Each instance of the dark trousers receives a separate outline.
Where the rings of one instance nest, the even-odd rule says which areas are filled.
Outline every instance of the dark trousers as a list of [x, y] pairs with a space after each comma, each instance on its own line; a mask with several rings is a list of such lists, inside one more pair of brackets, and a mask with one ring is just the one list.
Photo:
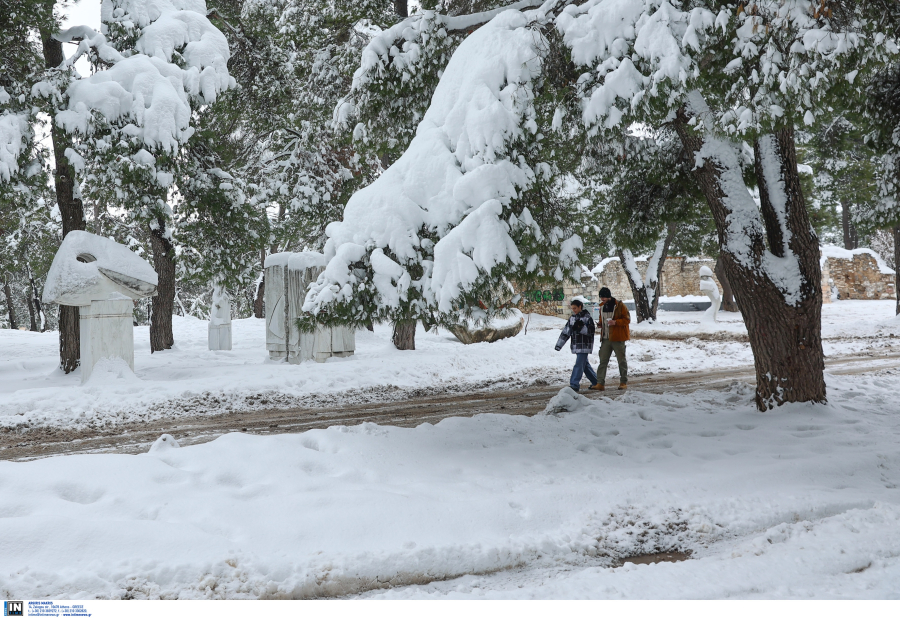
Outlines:
[[615, 353], [618, 363], [621, 384], [626, 384], [628, 379], [627, 376], [626, 341], [616, 342], [607, 339], [603, 339], [600, 346], [598, 371], [600, 384], [605, 384], [606, 375], [609, 362], [612, 354]]
[[577, 353], [575, 364], [571, 374], [570, 385], [577, 392], [580, 388], [580, 383], [583, 375], [586, 375], [592, 385], [597, 384], [597, 375], [589, 362], [587, 353]]

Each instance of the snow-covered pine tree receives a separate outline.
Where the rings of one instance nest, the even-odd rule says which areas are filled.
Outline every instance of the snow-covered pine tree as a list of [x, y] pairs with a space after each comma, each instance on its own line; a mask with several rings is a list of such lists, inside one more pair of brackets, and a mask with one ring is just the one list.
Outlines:
[[542, 278], [558, 281], [577, 270], [586, 215], [579, 195], [567, 190], [567, 177], [561, 171], [577, 152], [564, 133], [554, 131], [561, 94], [572, 86], [562, 73], [536, 83], [544, 61], [554, 62], [554, 40], [544, 34], [548, 13], [538, 10], [524, 14], [510, 10], [481, 26], [461, 43], [444, 70], [429, 107], [405, 153], [372, 184], [353, 195], [340, 222], [329, 224], [325, 252], [331, 261], [323, 276], [312, 286], [305, 308], [321, 321], [364, 323], [368, 320], [389, 320], [395, 324], [395, 346], [412, 349], [411, 332], [417, 320], [428, 324], [454, 320], [482, 305], [502, 307], [496, 294], [509, 289], [508, 282]]
[[197, 119], [205, 107], [215, 102], [219, 94], [235, 85], [226, 67], [230, 55], [226, 38], [207, 18], [203, 0], [190, 0], [158, 3], [147, 0], [107, 0], [102, 6], [103, 34], [84, 27], [75, 27], [54, 35], [55, 40], [80, 40], [77, 53], [63, 64], [70, 65], [82, 54], [87, 54], [98, 70], [88, 77], [77, 79], [59, 91], [64, 104], [55, 121], [77, 138], [66, 154], [71, 164], [86, 180], [83, 190], [90, 199], [122, 208], [132, 223], [147, 228], [159, 281], [158, 295], [154, 297], [150, 334], [152, 352], [169, 348], [174, 344], [171, 321], [174, 309], [176, 248], [173, 239], [173, 210], [170, 201], [180, 173], [195, 174], [197, 168], [182, 161], [182, 149], [196, 132]]
[[[704, 235], [699, 229], [709, 227], [710, 222], [701, 193], [690, 174], [691, 162], [686, 159], [681, 142], [671, 129], [664, 128], [649, 135], [646, 125], [637, 135], [629, 132], [615, 140], [596, 137], [591, 139], [579, 176], [593, 187], [596, 221], [615, 247], [632, 290], [637, 321], [655, 320], [661, 291], [661, 274], [672, 243], [689, 244], [695, 253], [700, 251]], [[648, 269], [641, 275], [634, 257], [635, 252], [648, 254]]]
[[216, 2], [212, 19], [221, 26], [235, 52], [229, 66], [240, 87], [221, 98], [211, 112], [216, 127], [227, 127], [230, 155], [224, 158], [230, 169], [247, 181], [248, 198], [260, 208], [269, 210], [271, 228], [267, 251], [261, 251], [256, 299], [257, 316], [262, 316], [262, 264], [267, 252], [321, 248], [326, 224], [338, 217], [352, 191], [372, 179], [377, 171], [377, 163], [360, 157], [350, 143], [349, 135], [335, 133], [331, 128], [331, 113], [338, 99], [347, 91], [359, 54], [374, 32], [396, 21], [390, 3], [375, 1], [280, 0], [274, 3], [252, 0], [245, 2]]
[[[361, 289], [386, 299], [385, 307], [428, 305], [444, 310], [500, 266], [523, 262], [510, 232], [522, 221], [501, 219], [504, 205], [530, 186], [535, 169], [510, 144], [535, 122], [532, 103], [547, 55], [543, 37], [516, 38], [535, 21], [554, 25], [570, 51], [572, 63], [582, 71], [578, 78], [580, 117], [591, 137], [640, 121], [656, 128], [670, 123], [696, 166], [692, 171], [713, 213], [719, 234], [720, 256], [746, 318], [757, 367], [757, 402], [761, 410], [790, 401], [825, 401], [820, 318], [821, 292], [818, 241], [810, 225], [797, 167], [794, 128], [827, 119], [833, 106], [846, 91], [857, 89], [865, 76], [897, 52], [893, 42], [858, 10], [849, 20], [835, 14], [827, 0], [761, 0], [753, 2], [634, 0], [593, 0], [577, 6], [552, 3], [528, 14], [506, 11], [471, 35], [458, 48], [439, 81], [430, 107], [405, 153], [382, 177], [350, 200], [343, 222], [329, 227], [329, 268], [309, 294], [306, 308], [319, 312], [332, 303], [346, 303]], [[499, 205], [470, 189], [471, 179], [495, 173], [497, 182], [478, 182], [500, 197]], [[485, 92], [480, 111], [506, 110], [492, 118], [480, 118], [460, 100], [472, 101], [476, 91]], [[758, 180], [761, 205], [754, 203], [744, 177], [750, 169]], [[480, 73], [476, 56], [491, 57], [501, 76]], [[451, 69], [459, 56], [474, 68], [465, 78]], [[494, 232], [490, 252], [476, 238]], [[381, 233], [386, 221], [403, 232], [392, 235]], [[366, 260], [375, 258], [372, 277], [365, 277]], [[517, 52], [522, 54], [517, 71], [508, 67]], [[426, 169], [441, 182], [423, 182]], [[421, 278], [410, 272], [413, 264], [422, 265]], [[505, 39], [508, 47], [500, 52], [494, 43]], [[423, 232], [438, 233], [438, 241], [423, 237]], [[503, 86], [515, 83], [512, 97]], [[370, 290], [367, 279], [381, 284]]]
[[246, 194], [246, 182], [221, 168], [224, 162], [216, 146], [218, 133], [201, 118], [201, 126], [178, 156], [177, 192], [174, 201], [174, 240], [181, 249], [177, 266], [178, 281], [206, 287], [210, 284], [229, 291], [232, 297], [239, 298], [242, 291], [256, 279], [258, 272], [258, 254], [269, 243], [269, 227], [266, 215]]
[[[69, 145], [68, 137], [55, 123], [55, 112], [60, 99], [51, 95], [71, 79], [71, 68], [59, 66], [63, 63], [62, 43], [52, 37], [59, 24], [56, 3], [51, 0], [7, 0], [0, 9], [0, 44], [3, 50], [0, 71], [0, 188], [1, 200], [10, 200], [10, 190], [15, 196], [11, 200], [27, 211], [35, 204], [37, 184], [46, 182], [45, 175], [33, 173], [43, 167], [44, 156], [34, 127], [42, 123], [41, 111], [50, 116], [50, 135], [54, 147], [55, 169], [54, 175], [55, 199], [46, 202], [49, 209], [56, 201], [64, 235], [73, 229], [84, 229], [84, 220], [71, 169], [63, 153]], [[68, 373], [78, 366], [78, 308], [60, 307], [60, 367]], [[20, 190], [24, 187], [30, 187], [30, 198]], [[26, 199], [26, 205], [19, 202], [20, 198]]]
[[832, 241], [843, 241], [844, 249], [857, 249], [866, 238], [861, 236], [854, 220], [859, 213], [869, 211], [878, 197], [878, 153], [866, 139], [866, 122], [859, 111], [864, 107], [864, 102], [848, 98], [846, 108], [838, 115], [826, 122], [818, 123], [809, 131], [804, 131], [797, 151], [803, 163], [812, 168], [813, 175], [809, 195], [810, 200], [816, 208], [811, 208], [811, 220], [820, 237]]
[[[598, 133], [631, 121], [672, 124], [697, 165], [693, 172], [711, 208], [718, 229], [722, 259], [747, 324], [757, 370], [757, 402], [761, 410], [790, 401], [825, 401], [820, 319], [821, 292], [818, 241], [811, 227], [797, 170], [794, 125], [812, 125], [827, 118], [831, 108], [847, 90], [859, 87], [860, 70], [871, 70], [896, 50], [874, 23], [860, 16], [845, 29], [834, 22], [828, 3], [801, 0], [742, 2], [670, 2], [636, 0], [622, 3], [601, 0], [567, 8], [557, 21], [571, 47], [577, 64], [594, 70], [583, 75], [585, 121]], [[743, 171], [752, 165], [759, 184], [761, 205], [757, 206], [748, 193]]]
[[897, 266], [900, 262], [900, 63], [896, 63], [883, 69], [871, 82], [868, 89], [867, 115], [870, 119], [870, 135], [876, 148], [883, 152], [879, 162], [878, 199], [873, 201], [868, 207], [857, 211], [856, 224], [865, 230], [889, 229], [893, 237], [893, 261], [895, 265], [897, 298], [896, 312], [900, 316], [900, 270]]

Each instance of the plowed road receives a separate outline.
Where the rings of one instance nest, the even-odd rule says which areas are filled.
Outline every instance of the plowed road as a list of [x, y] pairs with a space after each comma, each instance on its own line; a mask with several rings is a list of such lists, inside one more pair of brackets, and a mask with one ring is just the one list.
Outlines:
[[[401, 426], [415, 426], [424, 422], [435, 423], [450, 416], [470, 416], [487, 412], [526, 415], [533, 415], [543, 410], [549, 400], [564, 385], [518, 387], [513, 390], [474, 391], [443, 396], [431, 396], [399, 401], [350, 405], [332, 408], [296, 408], [259, 410], [216, 415], [205, 414], [168, 420], [123, 424], [108, 428], [83, 430], [45, 429], [0, 432], [0, 460], [26, 460], [64, 454], [109, 452], [126, 453], [145, 452], [162, 433], [170, 433], [183, 445], [206, 442], [226, 433], [240, 431], [256, 434], [293, 433], [336, 425], [354, 425], [365, 422]], [[754, 383], [756, 374], [751, 366], [713, 371], [660, 374], [633, 378], [628, 390], [653, 393], [675, 392], [680, 393], [714, 389], [725, 390], [735, 381]], [[826, 360], [826, 371], [837, 376], [900, 368], [900, 355], [834, 357]], [[582, 390], [589, 398], [617, 397], [622, 394], [614, 387], [603, 393]]]

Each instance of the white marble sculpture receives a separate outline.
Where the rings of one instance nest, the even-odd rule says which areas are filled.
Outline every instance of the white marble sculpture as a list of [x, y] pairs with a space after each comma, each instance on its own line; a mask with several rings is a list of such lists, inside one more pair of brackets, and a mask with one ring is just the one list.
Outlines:
[[134, 370], [133, 314], [134, 300], [155, 295], [158, 283], [157, 274], [149, 264], [125, 246], [103, 237], [82, 231], [73, 231], [66, 235], [52, 262], [43, 292], [43, 302], [79, 307], [80, 323], [80, 353], [83, 383], [87, 381], [96, 363], [102, 358], [121, 358]]
[[208, 330], [208, 350], [232, 350], [231, 304], [230, 297], [225, 289], [217, 284], [213, 289]]
[[355, 330], [344, 327], [320, 327], [313, 333], [301, 333], [295, 321], [299, 318], [309, 284], [314, 281], [323, 270], [326, 262], [323, 254], [315, 252], [284, 252], [270, 255], [265, 260], [266, 347], [271, 359], [284, 360], [295, 364], [310, 359], [324, 363], [330, 356], [341, 357], [351, 356], [355, 350]]
[[699, 269], [700, 279], [700, 292], [710, 298], [711, 302], [711, 306], [706, 311], [704, 318], [707, 321], [716, 322], [719, 309], [722, 301], [718, 286], [714, 280], [712, 271], [708, 266], [704, 266]]

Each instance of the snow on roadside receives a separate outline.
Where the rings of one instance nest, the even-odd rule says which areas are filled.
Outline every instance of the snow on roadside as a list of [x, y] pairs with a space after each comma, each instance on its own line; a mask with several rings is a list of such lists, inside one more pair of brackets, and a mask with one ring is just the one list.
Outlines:
[[[356, 356], [321, 364], [288, 365], [267, 360], [262, 319], [233, 320], [233, 350], [215, 352], [207, 350], [207, 321], [174, 317], [175, 349], [150, 355], [147, 327], [135, 328], [135, 377], [111, 365], [82, 387], [78, 371], [67, 376], [56, 370], [58, 334], [0, 330], [0, 428], [69, 427], [100, 427], [138, 421], [296, 406], [329, 407], [353, 403], [407, 399], [412, 393], [423, 396], [488, 388], [517, 389], [534, 383], [566, 385], [572, 364], [571, 353], [552, 351], [563, 320], [532, 314], [526, 330], [515, 337], [492, 343], [464, 345], [447, 332], [427, 333], [419, 328], [416, 351], [398, 351], [390, 344], [390, 326], [378, 325], [374, 333], [358, 332]], [[690, 336], [701, 331], [702, 312], [660, 312], [660, 322], [649, 327], [684, 334], [686, 341], [634, 340], [628, 346], [630, 375], [637, 377], [668, 372], [700, 371], [753, 365], [748, 344], [735, 341], [702, 341]], [[884, 353], [900, 334], [900, 322], [893, 320], [894, 301], [846, 301], [824, 306], [825, 354]], [[740, 333], [745, 331], [739, 315], [729, 313], [716, 328]], [[595, 365], [599, 362], [595, 353], [590, 360]]]
[[[5, 497], [0, 510], [0, 588], [8, 595], [29, 598], [274, 598], [342, 595], [412, 584], [389, 594], [515, 597], [756, 597], [837, 596], [877, 598], [895, 596], [900, 557], [900, 405], [896, 400], [900, 371], [829, 379], [830, 403], [824, 406], [788, 405], [763, 415], [754, 409], [752, 388], [738, 384], [729, 392], [658, 395], [630, 392], [617, 401], [602, 399], [577, 411], [529, 417], [490, 414], [404, 428], [367, 424], [272, 436], [230, 434], [204, 445], [156, 449], [147, 455], [74, 455], [22, 463], [0, 462], [0, 483]], [[684, 563], [611, 569], [623, 556], [674, 550], [693, 552]], [[462, 575], [461, 580], [429, 583]]]

